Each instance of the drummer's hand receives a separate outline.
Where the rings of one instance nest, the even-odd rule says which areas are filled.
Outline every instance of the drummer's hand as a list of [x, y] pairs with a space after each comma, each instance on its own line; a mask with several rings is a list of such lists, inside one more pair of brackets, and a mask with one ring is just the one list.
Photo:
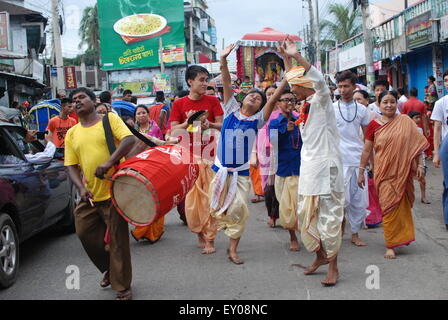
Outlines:
[[94, 198], [93, 194], [84, 187], [80, 190], [80, 196], [83, 201], [87, 202], [90, 200], [88, 199], [92, 199]]
[[94, 173], [96, 177], [100, 179], [104, 179], [104, 175], [108, 172], [113, 165], [113, 164], [108, 161], [107, 161], [96, 168], [95, 173]]

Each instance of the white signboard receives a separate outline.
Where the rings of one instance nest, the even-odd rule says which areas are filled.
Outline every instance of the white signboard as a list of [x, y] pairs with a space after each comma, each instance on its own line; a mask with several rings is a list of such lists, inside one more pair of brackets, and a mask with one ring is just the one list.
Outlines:
[[351, 69], [364, 64], [366, 63], [365, 54], [365, 45], [366, 44], [362, 43], [352, 48], [342, 51], [339, 52], [339, 71], [343, 71]]
[[448, 15], [443, 17], [440, 20], [440, 33], [441, 39], [448, 39]]
[[32, 70], [33, 74], [33, 78], [40, 82], [43, 82], [44, 78], [44, 68], [43, 64], [36, 60], [33, 60]]

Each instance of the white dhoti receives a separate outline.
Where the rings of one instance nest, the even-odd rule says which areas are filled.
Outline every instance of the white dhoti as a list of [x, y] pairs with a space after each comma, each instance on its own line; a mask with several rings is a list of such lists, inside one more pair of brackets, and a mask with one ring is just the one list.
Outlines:
[[[305, 196], [299, 194], [298, 199], [298, 226], [301, 233], [301, 238], [304, 245], [309, 252], [315, 252], [319, 250], [321, 245], [326, 254], [327, 258], [331, 258], [337, 255], [341, 246], [342, 236], [342, 223], [344, 215], [344, 192], [332, 192], [331, 194], [319, 195], [309, 195]], [[338, 176], [338, 167], [330, 167], [330, 173], [331, 189], [334, 190]]]
[[279, 203], [279, 219], [280, 223], [285, 229], [292, 230], [298, 230], [297, 219], [297, 212], [298, 190], [299, 176], [295, 176], [285, 177], [275, 176], [275, 192], [277, 199]]
[[365, 185], [364, 189], [360, 188], [358, 185], [359, 170], [358, 167], [348, 166], [344, 166], [344, 174], [345, 196], [345, 210], [350, 226], [351, 233], [354, 234], [358, 233], [365, 225], [365, 221], [370, 212], [367, 209], [368, 205], [368, 194], [367, 171], [365, 174]]
[[[221, 214], [218, 209], [222, 208], [226, 199], [233, 177], [232, 175], [228, 175], [219, 198], [217, 209], [211, 209], [210, 215], [217, 220], [218, 231], [224, 230], [224, 232], [230, 239], [237, 239], [241, 237], [244, 231], [247, 219], [249, 218], [249, 212], [247, 204], [250, 191], [250, 177], [246, 176], [238, 176], [236, 190], [233, 200], [227, 209]], [[209, 193], [209, 198], [212, 199], [214, 189], [219, 180], [217, 174], [210, 184]]]

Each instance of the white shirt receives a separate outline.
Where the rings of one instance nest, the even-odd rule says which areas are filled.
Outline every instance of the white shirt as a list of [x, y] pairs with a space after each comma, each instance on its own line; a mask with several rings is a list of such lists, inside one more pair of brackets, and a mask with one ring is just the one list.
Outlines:
[[368, 125], [370, 121], [370, 113], [364, 105], [357, 103], [353, 100], [348, 103], [341, 100], [333, 104], [338, 128], [340, 135], [340, 150], [344, 167], [345, 166], [359, 166], [364, 144], [360, 136], [360, 128]]
[[[322, 75], [315, 67], [311, 67], [306, 75], [313, 83], [313, 87], [316, 92], [310, 102], [311, 104], [308, 119], [305, 125], [301, 124], [301, 135], [303, 143], [301, 154], [301, 173], [298, 193], [305, 196], [330, 194], [333, 192], [344, 192], [343, 167], [339, 148], [340, 140], [332, 101], [329, 90]], [[329, 170], [335, 166], [338, 170]], [[337, 174], [332, 176], [330, 172]]]
[[448, 119], [448, 95], [436, 101], [431, 117], [431, 120], [436, 121], [438, 121], [442, 123], [442, 140], [445, 138], [448, 132], [448, 127], [447, 123]]

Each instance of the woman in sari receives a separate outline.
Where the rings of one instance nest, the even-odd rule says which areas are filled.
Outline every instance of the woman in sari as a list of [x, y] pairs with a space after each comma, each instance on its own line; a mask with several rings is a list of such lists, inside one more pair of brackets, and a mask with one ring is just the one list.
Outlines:
[[[415, 175], [419, 180], [424, 174], [422, 153], [428, 146], [427, 140], [418, 130], [416, 125], [408, 116], [396, 114], [398, 97], [395, 91], [384, 91], [378, 98], [382, 115], [369, 124], [366, 131], [365, 144], [360, 165], [360, 177], [362, 177], [369, 161], [370, 155], [374, 150], [374, 184], [379, 197], [379, 201], [383, 214], [383, 221], [384, 235], [387, 249], [384, 258], [389, 259], [396, 259], [394, 248], [412, 243], [415, 239], [412, 211], [412, 207], [415, 199], [413, 181]], [[364, 187], [364, 179], [358, 179], [359, 187]]]
[[[161, 130], [158, 126], [156, 122], [150, 119], [148, 109], [145, 105], [140, 105], [136, 107], [134, 115], [135, 129], [141, 133], [149, 137], [153, 137], [158, 139], [163, 140], [163, 135]], [[141, 227], [136, 227], [131, 233], [135, 240], [138, 241], [142, 239], [147, 239], [150, 243], [154, 243], [158, 241], [161, 237], [164, 232], [164, 217], [161, 217], [149, 226]]]

